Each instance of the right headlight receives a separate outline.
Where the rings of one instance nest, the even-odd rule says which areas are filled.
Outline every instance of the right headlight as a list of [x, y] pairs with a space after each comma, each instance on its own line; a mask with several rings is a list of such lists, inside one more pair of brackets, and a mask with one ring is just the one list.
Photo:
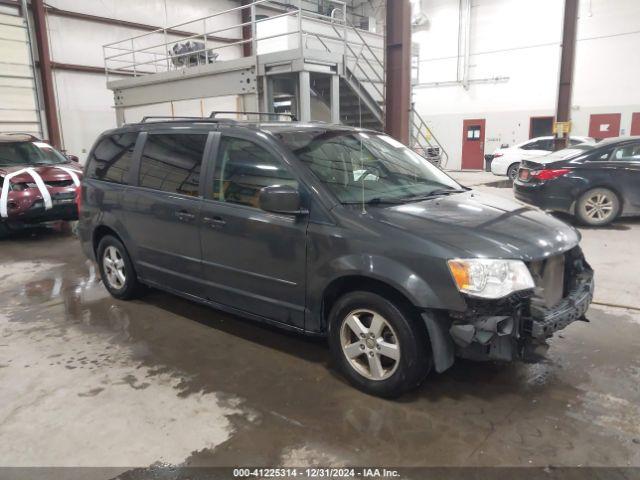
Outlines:
[[517, 291], [534, 288], [534, 282], [529, 271], [524, 262], [517, 260], [491, 259], [479, 259], [454, 259], [448, 260], [448, 266], [459, 291], [475, 297], [494, 299], [501, 298]]

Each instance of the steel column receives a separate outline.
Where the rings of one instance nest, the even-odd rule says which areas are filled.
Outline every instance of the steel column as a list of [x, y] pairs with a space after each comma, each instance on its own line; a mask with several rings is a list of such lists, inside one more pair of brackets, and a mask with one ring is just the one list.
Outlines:
[[331, 123], [336, 124], [340, 124], [340, 79], [339, 75], [335, 74], [331, 75], [330, 92], [330, 103], [331, 119]]
[[311, 110], [310, 99], [311, 95], [310, 82], [310, 73], [307, 71], [299, 71], [299, 88], [298, 90], [299, 116], [300, 121], [305, 122], [309, 122], [311, 119]]
[[[562, 44], [558, 95], [556, 117], [556, 122], [569, 122], [571, 118], [571, 104], [576, 41], [579, 0], [565, 0]], [[560, 135], [556, 135], [555, 142], [555, 150], [565, 148], [568, 144], [568, 140], [570, 133], [567, 132]]]
[[125, 122], [125, 111], [124, 107], [115, 107], [116, 119], [116, 123], [118, 127], [121, 127]]
[[[253, 26], [255, 26], [255, 23], [251, 24], [245, 25], [242, 28], [242, 40], [247, 42], [242, 44], [243, 56], [247, 57], [252, 55], [252, 47], [255, 39], [250, 42], [249, 41], [253, 36]], [[246, 7], [241, 10], [241, 23], [255, 22], [255, 19], [252, 19], [251, 13], [253, 8], [248, 6], [252, 4], [253, 0], [242, 0], [241, 5]]]
[[56, 148], [62, 148], [54, 87], [47, 29], [45, 10], [43, 0], [32, 0], [32, 6], [35, 28], [36, 43], [39, 59], [39, 66], [47, 127], [48, 137], [49, 142]]
[[405, 144], [409, 144], [410, 128], [411, 84], [411, 9], [409, 0], [393, 0], [393, 8], [388, 1], [386, 12], [386, 95], [385, 118], [385, 131], [390, 135]]
[[265, 73], [262, 77], [262, 112], [271, 112], [273, 109], [273, 79], [268, 76]]

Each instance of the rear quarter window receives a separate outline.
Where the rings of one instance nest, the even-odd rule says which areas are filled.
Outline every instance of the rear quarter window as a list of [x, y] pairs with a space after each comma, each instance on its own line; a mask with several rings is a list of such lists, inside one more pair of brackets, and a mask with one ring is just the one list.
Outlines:
[[126, 184], [129, 170], [132, 162], [134, 149], [138, 134], [136, 133], [124, 133], [122, 134], [110, 135], [101, 140], [95, 148], [88, 163], [86, 177], [114, 183]]

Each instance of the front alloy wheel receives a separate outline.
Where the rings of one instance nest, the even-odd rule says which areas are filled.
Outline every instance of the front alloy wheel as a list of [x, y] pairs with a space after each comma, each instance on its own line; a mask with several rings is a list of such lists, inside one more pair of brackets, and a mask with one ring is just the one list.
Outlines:
[[351, 311], [342, 322], [340, 335], [342, 350], [347, 360], [354, 369], [367, 379], [378, 381], [388, 378], [395, 372], [399, 364], [401, 352], [396, 333], [388, 322], [382, 315], [366, 309]]
[[372, 291], [354, 291], [345, 294], [336, 301], [329, 314], [329, 344], [334, 363], [353, 385], [370, 394], [385, 397], [395, 397], [419, 385], [431, 370], [432, 360], [429, 338], [423, 319], [411, 306], [399, 299], [392, 300]]

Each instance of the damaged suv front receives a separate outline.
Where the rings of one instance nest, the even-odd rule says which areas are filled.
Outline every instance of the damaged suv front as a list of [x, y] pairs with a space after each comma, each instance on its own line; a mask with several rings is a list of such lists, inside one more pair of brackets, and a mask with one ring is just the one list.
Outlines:
[[585, 314], [593, 297], [594, 285], [593, 272], [578, 245], [568, 251], [533, 261], [474, 259], [450, 259], [448, 265], [458, 289], [465, 297], [468, 308], [465, 312], [448, 312], [450, 323], [449, 331], [457, 356], [474, 360], [495, 360], [508, 361], [534, 358], [546, 349], [546, 339], [576, 320], [587, 321]]

